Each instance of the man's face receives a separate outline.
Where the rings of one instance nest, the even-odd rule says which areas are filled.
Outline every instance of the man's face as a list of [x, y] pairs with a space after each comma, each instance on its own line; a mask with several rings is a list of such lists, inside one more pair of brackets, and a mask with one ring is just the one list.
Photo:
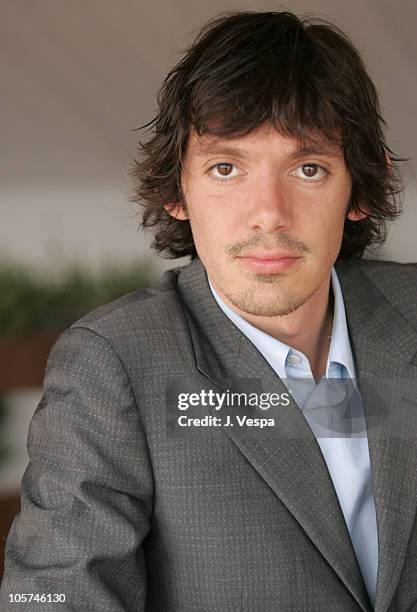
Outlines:
[[[251, 315], [272, 316], [289, 314], [303, 304], [328, 281], [331, 268], [339, 253], [352, 183], [341, 149], [323, 139], [302, 150], [296, 138], [283, 136], [269, 124], [264, 124], [247, 135], [231, 139], [220, 139], [211, 135], [198, 136], [193, 130], [187, 145], [181, 182], [186, 204], [185, 211], [178, 206], [170, 213], [178, 219], [189, 219], [197, 252], [213, 285], [220, 295], [243, 312]], [[355, 213], [349, 213], [348, 217], [355, 221], [358, 217]]]

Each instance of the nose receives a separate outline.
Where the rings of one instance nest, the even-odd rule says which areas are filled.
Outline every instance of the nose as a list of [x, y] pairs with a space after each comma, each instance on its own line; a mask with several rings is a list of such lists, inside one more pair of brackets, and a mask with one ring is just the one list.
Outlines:
[[265, 233], [274, 233], [278, 231], [284, 231], [290, 229], [292, 222], [292, 211], [290, 190], [281, 177], [268, 173], [254, 188], [252, 194], [247, 194], [251, 199], [252, 205], [249, 212], [248, 219], [251, 229]]

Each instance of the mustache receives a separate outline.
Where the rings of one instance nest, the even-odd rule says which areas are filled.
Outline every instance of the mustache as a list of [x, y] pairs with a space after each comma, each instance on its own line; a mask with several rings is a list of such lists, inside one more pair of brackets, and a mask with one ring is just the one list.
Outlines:
[[310, 250], [306, 244], [289, 236], [282, 234], [273, 241], [275, 242], [271, 242], [271, 238], [267, 238], [263, 236], [258, 235], [230, 246], [226, 250], [230, 256], [235, 257], [243, 254], [247, 251], [255, 247], [263, 249], [267, 251], [270, 250], [279, 249], [288, 250], [297, 254], [301, 255], [309, 253]]

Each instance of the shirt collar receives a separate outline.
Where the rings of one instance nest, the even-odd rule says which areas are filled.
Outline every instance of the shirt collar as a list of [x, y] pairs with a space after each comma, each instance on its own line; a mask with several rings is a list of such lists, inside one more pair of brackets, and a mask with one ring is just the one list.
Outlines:
[[[286, 360], [289, 352], [295, 349], [260, 330], [247, 321], [228, 306], [220, 297], [208, 278], [209, 285], [216, 302], [226, 315], [249, 339], [263, 355], [280, 378], [286, 378]], [[330, 348], [326, 368], [326, 376], [331, 377], [331, 363], [341, 364], [346, 367], [349, 377], [354, 379], [355, 375], [354, 362], [349, 339], [342, 291], [334, 266], [331, 271], [331, 280], [334, 299], [334, 311], [333, 324]]]
[[348, 372], [350, 378], [355, 378], [355, 366], [349, 338], [343, 296], [339, 280], [336, 272], [333, 266], [331, 273], [332, 288], [334, 297], [334, 315], [331, 342], [325, 375], [329, 376], [329, 367], [332, 362], [341, 364], [345, 366]]

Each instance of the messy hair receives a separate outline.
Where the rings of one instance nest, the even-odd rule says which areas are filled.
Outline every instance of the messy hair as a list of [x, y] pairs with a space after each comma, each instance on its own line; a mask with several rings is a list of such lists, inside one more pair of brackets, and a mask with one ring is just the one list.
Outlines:
[[274, 126], [281, 135], [295, 137], [301, 142], [320, 134], [340, 146], [352, 180], [352, 187], [348, 209], [368, 213], [365, 219], [353, 222], [346, 218], [338, 259], [361, 257], [366, 249], [374, 249], [386, 239], [386, 223], [400, 214], [403, 187], [396, 163], [403, 160], [395, 155], [386, 143], [384, 134], [385, 122], [381, 114], [377, 93], [358, 52], [343, 32], [326, 20], [306, 17], [300, 18], [289, 12], [250, 12], [226, 13], [205, 25], [183, 58], [167, 75], [158, 94], [158, 111], [153, 120], [138, 129], [148, 128], [153, 134], [147, 142], [138, 142], [138, 158], [134, 162], [131, 172], [134, 192], [131, 199], [141, 206], [141, 226], [154, 228], [153, 247], [167, 258], [176, 258], [186, 255], [197, 256], [189, 221], [177, 220], [168, 213], [165, 206], [177, 203], [186, 204], [181, 187], [182, 164], [190, 131], [194, 128], [198, 135], [211, 134], [225, 138], [245, 135], [266, 122]]

